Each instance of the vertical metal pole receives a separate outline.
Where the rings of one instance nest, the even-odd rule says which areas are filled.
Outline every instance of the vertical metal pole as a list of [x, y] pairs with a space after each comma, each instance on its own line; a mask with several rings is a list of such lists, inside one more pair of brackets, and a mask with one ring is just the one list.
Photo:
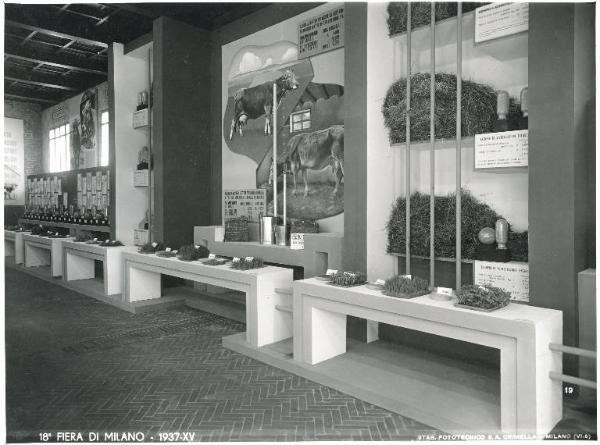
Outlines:
[[275, 224], [277, 224], [277, 214], [278, 216], [277, 207], [277, 86], [275, 82], [273, 84], [273, 104], [272, 109], [271, 130], [273, 138], [273, 210], [275, 218]]
[[148, 162], [148, 242], [153, 242], [152, 205], [152, 173], [153, 169], [152, 156], [152, 110], [151, 106], [152, 88], [152, 77], [151, 73], [152, 67], [152, 49], [148, 48], [148, 72], [147, 70], [148, 77], [148, 120], [149, 124], [148, 135], [148, 153], [149, 157]]
[[435, 3], [431, 2], [431, 29], [430, 36], [431, 40], [430, 55], [430, 285], [434, 287], [435, 279], [435, 188], [435, 47]]
[[411, 87], [411, 33], [412, 29], [411, 16], [411, 3], [407, 2], [407, 28], [406, 32], [407, 52], [406, 108], [406, 142], [405, 179], [406, 184], [405, 189], [405, 197], [406, 203], [405, 208], [406, 212], [405, 216], [406, 222], [405, 268], [406, 274], [410, 274], [411, 269], [410, 242], [411, 238], [410, 221], [410, 137]]
[[456, 79], [457, 83], [456, 110], [456, 229], [456, 244], [455, 248], [456, 252], [456, 289], [460, 290], [462, 282], [461, 257], [461, 223], [462, 219], [461, 208], [461, 187], [462, 183], [461, 172], [461, 161], [462, 139], [461, 125], [462, 99], [462, 3], [459, 1], [457, 15], [457, 74]]

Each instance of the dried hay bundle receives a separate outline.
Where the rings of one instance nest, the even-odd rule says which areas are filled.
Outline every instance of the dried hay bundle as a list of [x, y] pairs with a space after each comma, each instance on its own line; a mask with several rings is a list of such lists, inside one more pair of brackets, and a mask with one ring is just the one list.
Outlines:
[[[461, 194], [462, 225], [461, 223], [462, 259], [475, 259], [475, 253], [478, 243], [478, 232], [485, 227], [495, 227], [496, 221], [502, 217], [486, 204], [480, 202], [467, 191], [463, 190]], [[434, 201], [435, 217], [435, 257], [455, 258], [455, 217], [456, 201], [455, 194], [444, 196], [436, 196]], [[429, 201], [429, 195], [417, 192], [411, 195], [410, 203], [411, 225], [411, 254], [428, 257], [430, 248]], [[405, 232], [406, 222], [405, 213], [406, 206], [404, 197], [399, 197], [393, 206], [391, 214], [387, 224], [388, 236], [387, 252], [401, 254], [405, 252], [406, 236]], [[510, 230], [508, 244], [513, 260], [528, 262], [528, 231], [519, 233]]]
[[[387, 9], [388, 13], [388, 17], [387, 21], [389, 34], [391, 36], [405, 32], [407, 28], [407, 2], [390, 2]], [[431, 24], [431, 2], [414, 2], [411, 6], [411, 28], [414, 29]], [[457, 15], [457, 2], [439, 2], [435, 4], [435, 17], [437, 22]], [[465, 13], [485, 4], [485, 3], [464, 2], [462, 11]]]
[[[462, 84], [462, 136], [472, 136], [479, 133], [493, 132], [493, 126], [497, 116], [496, 111], [497, 94], [492, 87], [463, 79]], [[437, 73], [435, 77], [435, 138], [455, 138], [456, 130], [456, 78], [455, 74]], [[430, 139], [430, 73], [418, 73], [411, 76], [411, 141], [424, 141]], [[385, 125], [389, 129], [390, 143], [401, 143], [406, 141], [406, 78], [401, 78], [389, 87], [382, 109]], [[515, 116], [508, 118], [514, 120]]]

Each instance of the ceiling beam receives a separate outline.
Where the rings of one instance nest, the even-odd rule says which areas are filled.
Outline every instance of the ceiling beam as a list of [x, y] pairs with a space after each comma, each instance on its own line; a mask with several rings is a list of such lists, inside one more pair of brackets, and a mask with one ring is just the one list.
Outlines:
[[125, 11], [141, 16], [154, 20], [159, 17], [157, 15], [149, 11], [134, 5], [130, 3], [112, 3], [111, 6], [119, 9]]
[[21, 77], [16, 77], [8, 76], [5, 71], [4, 80], [9, 81], [27, 84], [50, 88], [76, 92], [80, 91], [80, 89], [62, 84], [43, 82], [35, 80], [25, 78], [25, 76]]
[[51, 36], [68, 40], [74, 40], [80, 43], [91, 46], [96, 46], [102, 48], [107, 48], [108, 44], [100, 41], [88, 39], [80, 36], [76, 36], [49, 29], [36, 26], [30, 25], [12, 20], [7, 19], [5, 22], [5, 27], [15, 27], [23, 29], [30, 31], [36, 31], [39, 33]]
[[75, 70], [81, 72], [103, 76], [108, 76], [106, 64], [92, 63], [88, 60], [62, 54], [40, 54], [25, 52], [22, 48], [10, 47], [5, 43], [5, 57], [28, 61], [35, 63], [42, 63], [46, 65], [61, 68]]
[[43, 98], [35, 97], [31, 97], [13, 94], [9, 94], [5, 93], [4, 96], [6, 99], [10, 99], [23, 100], [44, 103], [54, 104], [58, 102], [58, 101]]

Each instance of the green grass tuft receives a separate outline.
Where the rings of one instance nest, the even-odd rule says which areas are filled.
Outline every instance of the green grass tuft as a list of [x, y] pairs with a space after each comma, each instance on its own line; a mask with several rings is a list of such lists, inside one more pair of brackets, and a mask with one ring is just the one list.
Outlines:
[[330, 280], [329, 284], [337, 286], [346, 287], [361, 285], [366, 282], [366, 276], [361, 272], [338, 272], [330, 276]]
[[253, 258], [250, 262], [244, 258], [240, 258], [240, 261], [232, 262], [231, 267], [232, 269], [241, 270], [246, 270], [260, 268], [264, 267], [264, 261], [260, 258]]
[[511, 295], [510, 293], [496, 287], [490, 286], [466, 285], [457, 291], [458, 303], [464, 305], [485, 309], [496, 309], [508, 305]]
[[383, 292], [385, 295], [402, 298], [413, 298], [419, 296], [424, 295], [429, 293], [429, 282], [417, 276], [410, 278], [400, 275], [396, 275], [386, 280], [384, 285]]

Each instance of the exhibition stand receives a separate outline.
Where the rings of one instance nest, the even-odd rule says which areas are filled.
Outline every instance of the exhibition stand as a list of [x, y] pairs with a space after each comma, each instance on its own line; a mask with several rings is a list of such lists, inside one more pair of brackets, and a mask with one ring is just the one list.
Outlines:
[[304, 271], [304, 277], [310, 277], [324, 273], [328, 269], [341, 269], [342, 265], [343, 245], [343, 233], [304, 233], [304, 249], [300, 250], [293, 249], [289, 246], [284, 246], [273, 244], [262, 244], [258, 241], [242, 242], [223, 242], [224, 229], [220, 226], [207, 226], [205, 227], [194, 227], [194, 243], [204, 245], [213, 253], [230, 257], [237, 256], [241, 257], [250, 256], [260, 257], [266, 262], [290, 266], [302, 267]]
[[34, 267], [42, 274], [48, 272], [51, 277], [60, 277], [63, 273], [63, 255], [62, 251], [64, 242], [73, 238], [52, 238], [29, 234], [23, 234], [24, 252], [24, 261], [26, 269]]
[[278, 310], [277, 305], [291, 307], [290, 297], [286, 290], [291, 287], [293, 279], [293, 270], [271, 266], [245, 271], [231, 269], [228, 265], [218, 266], [205, 265], [198, 261], [186, 262], [173, 258], [163, 258], [156, 256], [130, 252], [124, 252], [123, 257], [123, 300], [130, 303], [143, 300], [160, 299], [162, 295], [161, 286], [161, 274], [244, 292], [246, 296], [246, 340], [256, 348], [291, 337], [292, 333], [292, 321], [288, 312]]
[[5, 248], [5, 257], [14, 257], [14, 264], [23, 264], [24, 260], [24, 252], [23, 235], [28, 232], [18, 231], [4, 230]]
[[[492, 312], [481, 312], [455, 307], [453, 301], [432, 300], [429, 295], [408, 299], [389, 297], [363, 286], [348, 288], [335, 287], [313, 279], [294, 281], [294, 325], [293, 360], [281, 352], [284, 345], [258, 349], [244, 343], [239, 335], [224, 338], [223, 344], [229, 348], [327, 385], [448, 432], [529, 434], [542, 435], [550, 431], [562, 417], [562, 400], [561, 383], [550, 379], [549, 373], [562, 371], [561, 354], [549, 350], [549, 343], [562, 343], [562, 312], [514, 303]], [[442, 357], [381, 341], [369, 344], [346, 341], [346, 323], [348, 315], [476, 344], [500, 350], [500, 372], [476, 364]]]
[[[64, 271], [63, 280], [68, 282], [86, 280], [85, 286], [92, 287], [96, 287], [96, 283], [100, 285], [98, 290], [105, 296], [111, 296], [121, 293], [121, 284], [122, 256], [123, 252], [132, 251], [136, 251], [136, 247], [122, 246], [107, 247], [90, 244], [71, 241], [68, 241], [63, 244], [63, 259]], [[95, 261], [100, 261], [103, 265], [103, 279], [100, 281], [95, 280]]]

